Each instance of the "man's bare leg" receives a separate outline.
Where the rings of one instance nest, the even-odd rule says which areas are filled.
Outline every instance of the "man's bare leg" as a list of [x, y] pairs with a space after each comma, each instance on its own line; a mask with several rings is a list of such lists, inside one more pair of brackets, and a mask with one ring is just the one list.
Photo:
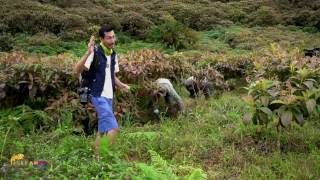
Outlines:
[[98, 158], [99, 160], [100, 148], [100, 142], [101, 136], [102, 136], [104, 135], [98, 132], [97, 133], [97, 134], [95, 142], [95, 148], [94, 146], [95, 150], [95, 154], [96, 158]]
[[98, 157], [100, 153], [100, 147], [101, 141], [100, 143], [101, 138], [107, 138], [108, 141], [111, 145], [115, 143], [115, 140], [117, 136], [119, 133], [119, 129], [118, 128], [112, 129], [107, 132], [109, 133], [97, 133], [96, 139], [95, 142], [95, 153]]
[[111, 145], [115, 143], [115, 140], [117, 136], [119, 133], [119, 129], [118, 128], [114, 128], [114, 129], [109, 130], [106, 137], [107, 137]]

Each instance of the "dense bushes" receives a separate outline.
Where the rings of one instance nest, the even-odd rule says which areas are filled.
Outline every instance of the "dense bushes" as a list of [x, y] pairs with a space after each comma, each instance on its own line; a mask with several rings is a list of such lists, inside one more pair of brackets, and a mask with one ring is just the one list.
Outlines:
[[0, 28], [2, 32], [13, 33], [23, 32], [24, 33], [51, 32], [67, 39], [77, 39], [88, 34], [88, 27], [93, 25], [110, 24], [117, 30], [126, 31], [132, 35], [144, 38], [145, 33], [153, 24], [160, 25], [161, 21], [160, 17], [164, 16], [171, 15], [178, 21], [191, 28], [198, 30], [207, 30], [219, 25], [228, 25], [236, 23], [248, 24], [254, 26], [266, 26], [278, 24], [290, 25], [311, 26], [320, 29], [319, 14], [319, 7], [313, 3], [305, 2], [301, 3], [295, 2], [294, 3], [283, 1], [276, 2], [267, 0], [257, 2], [248, 0], [223, 2], [219, 1], [184, 2], [168, 1], [162, 3], [141, 1], [137, 7], [137, 2], [126, 1], [110, 1], [106, 2], [102, 1], [56, 1], [43, 0], [39, 1], [29, 0], [25, 1], [19, 0], [10, 1], [6, 0], [2, 0], [2, 8], [0, 12]]
[[[313, 114], [318, 118], [320, 114], [319, 83], [319, 61], [316, 57], [310, 58], [302, 58], [296, 50], [288, 51], [283, 50], [279, 45], [273, 44], [272, 45], [263, 57], [254, 62], [255, 66], [251, 77], [253, 80], [247, 88], [249, 94], [243, 99], [253, 108], [253, 113], [250, 112], [245, 115], [244, 120], [247, 123], [251, 121], [255, 124], [267, 126], [270, 122], [277, 126], [278, 133], [280, 131], [280, 127], [291, 127], [294, 121], [295, 122], [302, 126]], [[280, 149], [280, 141], [278, 138], [278, 145]]]
[[68, 62], [68, 56], [61, 56], [50, 61], [50, 58], [46, 58], [38, 56], [27, 56], [26, 54], [18, 53], [12, 53], [10, 54], [2, 54], [0, 61], [0, 90], [1, 98], [0, 108], [15, 106], [24, 103], [29, 100], [34, 100], [39, 97], [49, 99], [58, 96], [65, 91], [75, 91], [77, 87], [77, 79], [73, 76], [72, 67], [66, 65]]
[[166, 16], [168, 17], [164, 17], [163, 22], [162, 24], [153, 28], [149, 33], [148, 37], [153, 40], [159, 41], [164, 43], [166, 46], [175, 48], [176, 49], [188, 48], [192, 48], [196, 46], [196, 45], [199, 40], [199, 34], [195, 31], [187, 27], [183, 24], [177, 21], [171, 16]]
[[[23, 104], [27, 104], [38, 109], [45, 110], [57, 121], [59, 121], [62, 109], [68, 109], [77, 120], [86, 120], [82, 117], [87, 117], [84, 113], [83, 109], [78, 108], [78, 96], [76, 92], [78, 85], [78, 80], [72, 73], [72, 69], [74, 62], [74, 58], [65, 54], [58, 55], [57, 57], [46, 57], [39, 55], [32, 55], [24, 53], [15, 52], [10, 54], [4, 53], [0, 56], [0, 108], [12, 107]], [[125, 82], [131, 84], [132, 88], [130, 94], [124, 94], [117, 90], [115, 112], [118, 117], [128, 118], [137, 117], [141, 117], [139, 123], [150, 119], [146, 109], [149, 101], [148, 97], [153, 89], [155, 80], [161, 77], [166, 77], [177, 83], [181, 82], [183, 79], [192, 75], [199, 77], [206, 74], [208, 79], [213, 82], [216, 89], [224, 89], [228, 88], [224, 81], [223, 74], [215, 70], [214, 67], [222, 71], [235, 72], [242, 71], [239, 64], [234, 63], [234, 68], [232, 65], [223, 67], [218, 63], [211, 67], [206, 66], [199, 68], [192, 65], [192, 57], [184, 57], [177, 54], [171, 56], [163, 54], [156, 50], [151, 50], [146, 49], [136, 52], [132, 52], [123, 56], [119, 56], [119, 65], [121, 70], [119, 73], [120, 78]], [[54, 41], [51, 36], [51, 41]]]
[[[77, 91], [78, 83], [77, 77], [74, 76], [72, 70], [74, 63], [73, 57], [61, 54], [56, 57], [46, 57], [38, 55], [33, 55], [15, 52], [9, 54], [5, 53], [1, 54], [0, 61], [0, 108], [12, 107], [23, 104], [28, 104], [31, 106], [36, 106], [43, 111], [45, 109], [57, 122], [61, 117], [61, 110], [67, 109], [77, 121], [82, 120], [87, 117], [84, 113], [83, 109], [79, 108]], [[119, 56], [120, 61], [119, 65], [122, 70], [119, 75], [123, 81], [134, 84], [130, 95], [126, 95], [121, 93], [117, 95], [117, 106], [115, 110], [120, 117], [124, 114], [129, 113], [136, 116], [145, 111], [145, 106], [148, 102], [148, 97], [151, 91], [153, 81], [160, 77], [165, 77], [173, 79], [181, 79], [183, 74], [192, 73], [192, 67], [186, 62], [165, 56], [158, 51], [152, 50], [142, 50], [137, 52], [133, 52], [124, 56]]]
[[311, 11], [305, 10], [302, 12], [298, 13], [298, 15], [296, 19], [295, 20], [296, 25], [300, 25], [305, 26], [316, 27], [319, 31], [320, 27], [320, 21], [319, 17], [320, 13], [320, 9], [319, 9], [315, 11]]
[[153, 24], [152, 22], [141, 14], [136, 12], [128, 11], [130, 12], [125, 12], [121, 17], [121, 22], [122, 30], [129, 33], [130, 35], [135, 36], [139, 36], [144, 35], [147, 31]]
[[169, 11], [177, 20], [182, 22], [188, 26], [194, 29], [199, 30], [206, 30], [210, 29], [216, 25], [220, 24], [223, 25], [231, 24], [232, 22], [227, 19], [226, 20], [226, 15], [224, 11], [222, 10], [226, 7], [212, 6], [205, 6], [197, 4], [189, 4], [185, 5], [183, 4], [179, 4], [177, 5], [172, 7]]
[[55, 34], [58, 34], [64, 31], [81, 28], [82, 30], [87, 24], [86, 19], [80, 16], [74, 14], [70, 14], [63, 10], [54, 6], [46, 5], [45, 6], [35, 2], [29, 1], [13, 1], [15, 2], [8, 1], [3, 8], [4, 8], [1, 12], [2, 19], [2, 23], [8, 26], [7, 31], [14, 33], [25, 32], [30, 33], [34, 33], [43, 31], [47, 32], [51, 32]]
[[3, 33], [1, 34], [0, 35], [0, 51], [9, 51], [13, 49], [12, 43], [13, 45], [13, 39], [11, 35], [7, 33]]
[[[88, 7], [75, 7], [67, 8], [66, 10], [69, 14], [73, 14], [84, 17], [87, 20], [87, 25], [96, 25], [107, 24], [115, 29], [115, 30], [120, 31], [121, 29], [121, 16], [120, 16], [116, 13], [110, 10], [107, 10], [101, 7], [90, 6]], [[83, 24], [84, 27], [86, 24]]]
[[254, 25], [260, 25], [264, 26], [269, 25], [273, 25], [280, 24], [281, 22], [281, 16], [276, 10], [271, 7], [265, 6], [261, 6], [258, 10], [254, 12], [250, 18], [251, 20], [251, 24]]

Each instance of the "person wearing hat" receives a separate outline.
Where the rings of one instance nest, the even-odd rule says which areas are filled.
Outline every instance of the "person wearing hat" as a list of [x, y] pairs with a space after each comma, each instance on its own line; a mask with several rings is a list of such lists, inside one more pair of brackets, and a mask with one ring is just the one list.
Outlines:
[[164, 98], [167, 107], [168, 107], [170, 116], [171, 115], [175, 115], [179, 112], [183, 112], [184, 110], [184, 105], [182, 99], [175, 90], [172, 84], [169, 79], [162, 78], [158, 78], [155, 83], [156, 85], [156, 90], [153, 91], [150, 96], [151, 96], [150, 106], [153, 113], [159, 117], [160, 117], [160, 112], [158, 107], [157, 106], [160, 99], [160, 98]]
[[191, 98], [195, 98], [199, 96], [200, 95], [200, 91], [202, 91], [202, 92], [206, 99], [207, 99], [211, 96], [211, 92], [212, 86], [206, 78], [199, 80], [193, 76], [192, 76], [185, 80], [184, 84], [187, 90], [189, 91], [190, 95]]

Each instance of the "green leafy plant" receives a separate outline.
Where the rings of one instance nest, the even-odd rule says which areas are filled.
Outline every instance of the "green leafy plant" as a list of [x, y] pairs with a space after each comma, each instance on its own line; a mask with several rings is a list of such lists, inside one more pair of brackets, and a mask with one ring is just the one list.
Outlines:
[[168, 46], [168, 47], [172, 47], [176, 49], [191, 48], [195, 47], [199, 40], [199, 34], [195, 31], [189, 28], [180, 22], [174, 19], [175, 18], [171, 16], [167, 16], [163, 18], [163, 24], [154, 27], [149, 33], [149, 38], [152, 39], [162, 42]]
[[[137, 167], [138, 165], [140, 171], [139, 176], [134, 177], [134, 179], [138, 179], [142, 178], [154, 180], [167, 179], [180, 179], [180, 177], [175, 174], [175, 170], [177, 170], [180, 168], [175, 168], [172, 166], [165, 160], [156, 152], [151, 150], [148, 151], [151, 157], [151, 164], [149, 165], [142, 163], [137, 164]], [[197, 168], [191, 168], [190, 170], [190, 174], [185, 176], [184, 179], [193, 180], [201, 180], [206, 178], [206, 175], [201, 169]]]
[[[247, 123], [252, 120], [254, 124], [265, 125], [271, 122], [275, 122], [277, 125], [278, 134], [281, 127], [290, 127], [294, 121], [302, 126], [307, 118], [314, 114], [319, 114], [318, 108], [319, 106], [319, 76], [320, 78], [318, 62], [314, 61], [314, 59], [306, 58], [299, 59], [295, 58], [293, 59], [283, 60], [283, 65], [288, 69], [290, 73], [286, 75], [287, 79], [283, 81], [265, 79], [263, 76], [269, 77], [269, 73], [263, 73], [258, 75], [259, 79], [252, 83], [246, 88], [248, 91], [248, 96], [243, 98], [253, 109], [253, 113], [249, 112], [244, 115], [244, 122]], [[288, 57], [278, 52], [276, 55], [280, 59]], [[282, 73], [282, 71], [273, 71], [273, 73]], [[279, 64], [274, 64], [274, 66], [279, 66]], [[269, 64], [268, 67], [273, 66]]]

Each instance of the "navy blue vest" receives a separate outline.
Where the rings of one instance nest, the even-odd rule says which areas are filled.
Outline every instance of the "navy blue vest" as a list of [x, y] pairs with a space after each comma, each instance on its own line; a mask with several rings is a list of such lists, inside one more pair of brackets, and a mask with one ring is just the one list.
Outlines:
[[[95, 46], [94, 53], [94, 59], [86, 76], [88, 79], [88, 86], [91, 90], [91, 95], [96, 97], [100, 97], [102, 93], [105, 81], [106, 72], [105, 71], [107, 64], [107, 59], [101, 46], [102, 45], [97, 45], [99, 46]], [[111, 76], [113, 92], [115, 92], [115, 62], [116, 53], [113, 49], [111, 56]]]

